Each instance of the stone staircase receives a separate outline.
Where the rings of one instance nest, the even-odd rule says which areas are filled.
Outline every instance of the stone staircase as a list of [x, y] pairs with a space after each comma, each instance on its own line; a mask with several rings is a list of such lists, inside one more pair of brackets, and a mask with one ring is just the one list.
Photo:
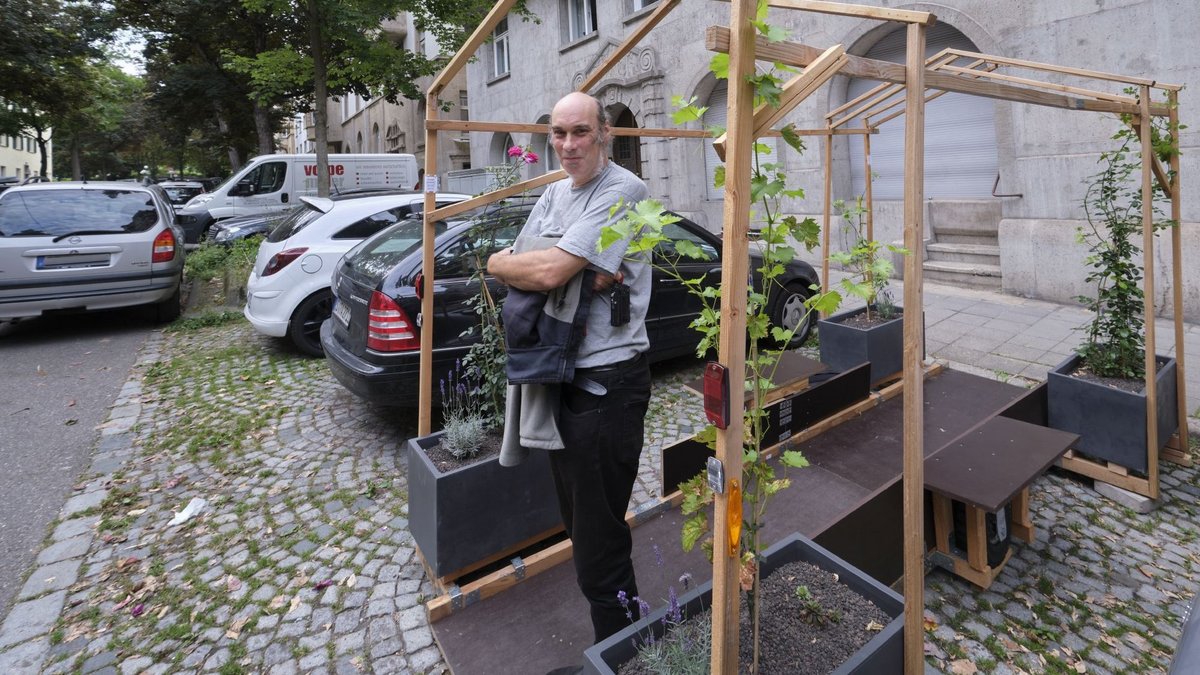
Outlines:
[[1001, 289], [1000, 247], [998, 241], [998, 228], [1001, 217], [1001, 210], [999, 201], [952, 201], [934, 200], [929, 203], [928, 219], [931, 227], [932, 241], [926, 245], [926, 254], [923, 266], [924, 280], [962, 287], [995, 290]]

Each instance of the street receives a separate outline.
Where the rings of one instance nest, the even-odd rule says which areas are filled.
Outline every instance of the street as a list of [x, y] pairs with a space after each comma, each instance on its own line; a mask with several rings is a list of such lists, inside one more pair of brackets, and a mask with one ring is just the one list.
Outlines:
[[89, 466], [91, 450], [99, 434], [96, 427], [108, 418], [110, 406], [127, 378], [139, 348], [153, 325], [133, 309], [82, 315], [62, 316], [0, 326], [0, 458], [6, 470], [0, 475], [0, 614], [7, 613], [47, 535], [47, 524], [54, 520], [84, 470]]

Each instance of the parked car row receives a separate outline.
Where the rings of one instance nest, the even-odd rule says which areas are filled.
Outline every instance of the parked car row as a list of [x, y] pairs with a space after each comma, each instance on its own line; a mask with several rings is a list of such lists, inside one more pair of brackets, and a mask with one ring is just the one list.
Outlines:
[[[394, 224], [348, 251], [333, 268], [333, 319], [322, 323], [319, 337], [334, 378], [359, 397], [378, 404], [409, 407], [417, 405], [420, 334], [422, 322], [420, 293], [424, 288], [422, 269], [422, 221], [406, 220]], [[490, 254], [512, 244], [528, 216], [532, 201], [487, 206], [436, 226], [434, 276], [433, 381], [443, 378], [476, 339], [463, 333], [479, 321], [470, 301], [479, 291], [477, 271]], [[655, 269], [647, 322], [651, 362], [693, 353], [697, 338], [689, 325], [701, 312], [701, 303], [681, 284], [660, 269]], [[803, 306], [818, 278], [814, 268], [798, 259], [788, 264], [780, 285], [767, 294], [773, 324], [796, 329], [792, 347], [803, 342], [812, 326]], [[684, 278], [705, 278], [715, 286], [721, 282], [721, 239], [684, 217], [664, 231], [671, 241], [687, 240], [710, 255], [705, 262], [677, 257], [667, 244], [655, 251], [659, 263], [673, 262]], [[502, 299], [506, 288], [488, 276], [486, 282], [494, 296]], [[753, 268], [760, 265], [758, 258], [752, 253]]]
[[158, 321], [172, 321], [181, 312], [181, 286], [184, 262], [183, 237], [166, 193], [160, 186], [125, 182], [28, 182], [0, 192], [0, 322], [26, 319], [52, 312], [96, 310], [141, 305], [148, 305]]

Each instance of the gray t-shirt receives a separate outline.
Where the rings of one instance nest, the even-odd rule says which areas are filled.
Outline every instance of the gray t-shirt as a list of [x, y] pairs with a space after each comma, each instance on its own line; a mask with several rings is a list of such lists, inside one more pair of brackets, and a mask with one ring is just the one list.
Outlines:
[[609, 210], [620, 202], [629, 207], [648, 197], [648, 189], [640, 178], [610, 161], [596, 177], [581, 187], [574, 187], [569, 177], [550, 185], [537, 202], [522, 231], [523, 236], [561, 236], [557, 247], [576, 256], [584, 258], [596, 269], [612, 274], [621, 269], [625, 282], [630, 288], [630, 321], [622, 327], [610, 326], [609, 295], [606, 291], [594, 297], [590, 307], [586, 332], [576, 360], [576, 367], [592, 367], [621, 362], [648, 350], [649, 345], [645, 321], [651, 290], [651, 268], [646, 262], [626, 260], [624, 256], [629, 240], [621, 240], [601, 252], [596, 249], [603, 228], [620, 220], [624, 210], [618, 210], [610, 219]]

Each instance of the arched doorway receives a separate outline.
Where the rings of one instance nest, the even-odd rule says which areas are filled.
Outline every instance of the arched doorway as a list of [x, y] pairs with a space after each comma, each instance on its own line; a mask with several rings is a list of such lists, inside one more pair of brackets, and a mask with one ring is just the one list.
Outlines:
[[[638, 176], [642, 178], [641, 165], [641, 148], [640, 137], [634, 136], [614, 136], [612, 144], [612, 158], [614, 162]], [[608, 109], [613, 118], [613, 127], [637, 128], [637, 124], [633, 114], [625, 105], [616, 104]]]
[[[990, 199], [998, 168], [995, 123], [995, 106], [992, 99], [953, 92], [949, 92], [925, 104], [925, 196], [930, 199]], [[871, 142], [872, 194], [876, 200], [903, 200], [904, 117], [900, 116], [881, 125]], [[948, 48], [979, 51], [972, 41], [953, 26], [939, 21], [927, 33], [926, 57]], [[905, 30], [900, 28], [886, 34], [861, 55], [869, 58], [903, 64], [905, 57]], [[852, 194], [860, 195], [865, 193], [865, 168], [862, 161], [863, 143], [860, 136], [851, 136], [849, 142], [852, 173]], [[876, 80], [854, 79], [848, 83], [846, 101], [851, 100], [879, 84]], [[852, 128], [861, 128], [861, 122], [849, 122]]]

